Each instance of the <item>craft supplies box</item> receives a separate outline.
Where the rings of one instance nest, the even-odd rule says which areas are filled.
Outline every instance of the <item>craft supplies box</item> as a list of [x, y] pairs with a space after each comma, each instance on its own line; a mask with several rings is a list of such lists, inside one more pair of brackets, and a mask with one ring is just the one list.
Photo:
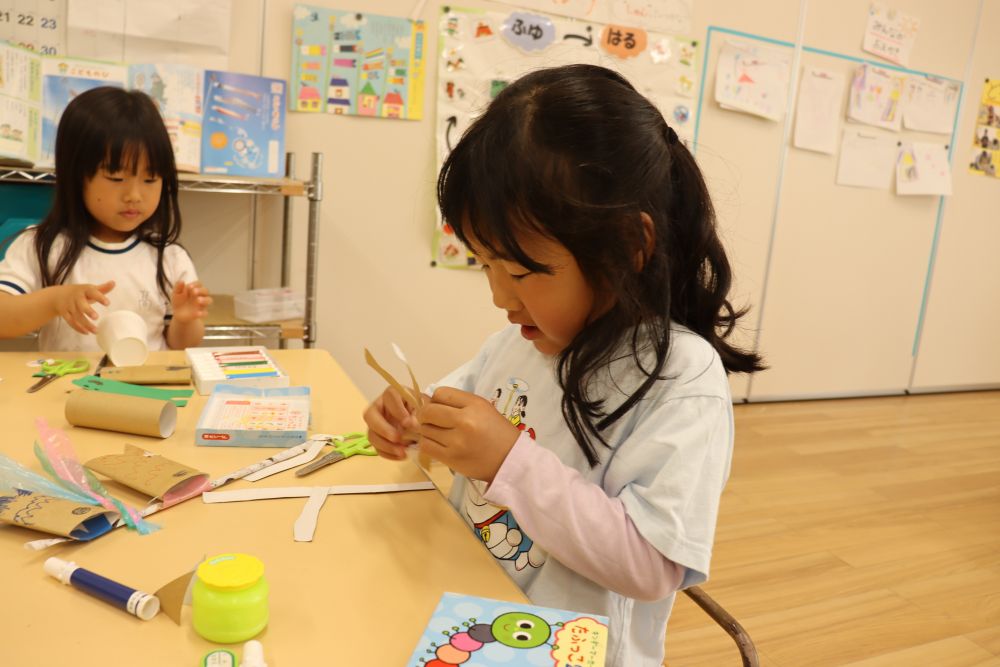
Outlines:
[[209, 394], [217, 384], [223, 384], [263, 388], [288, 387], [290, 383], [289, 378], [281, 369], [263, 346], [236, 346], [234, 347], [202, 348], [189, 348], [185, 350], [196, 388], [201, 395]]
[[306, 441], [310, 412], [310, 387], [258, 388], [220, 384], [215, 387], [200, 416], [196, 429], [196, 445], [212, 446], [285, 447], [296, 445]]
[[303, 317], [305, 310], [305, 298], [303, 292], [286, 288], [271, 288], [246, 291], [235, 295], [234, 304], [234, 310], [237, 318], [256, 323], [284, 320]]

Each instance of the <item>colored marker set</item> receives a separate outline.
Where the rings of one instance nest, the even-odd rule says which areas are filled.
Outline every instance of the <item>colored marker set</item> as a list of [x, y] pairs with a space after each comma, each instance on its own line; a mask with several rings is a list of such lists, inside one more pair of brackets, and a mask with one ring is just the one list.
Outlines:
[[203, 395], [210, 394], [217, 384], [224, 384], [248, 387], [266, 388], [289, 387], [289, 379], [263, 346], [247, 346], [245, 347], [187, 348], [186, 353], [191, 368], [195, 385], [199, 393]]

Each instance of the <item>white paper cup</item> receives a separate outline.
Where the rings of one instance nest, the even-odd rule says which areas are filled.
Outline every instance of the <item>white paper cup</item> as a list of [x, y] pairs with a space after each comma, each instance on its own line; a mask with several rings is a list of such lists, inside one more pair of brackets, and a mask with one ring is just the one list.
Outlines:
[[99, 346], [115, 366], [133, 366], [142, 365], [148, 357], [147, 336], [146, 325], [142, 317], [132, 311], [120, 310], [107, 313], [101, 317], [98, 325], [97, 340]]

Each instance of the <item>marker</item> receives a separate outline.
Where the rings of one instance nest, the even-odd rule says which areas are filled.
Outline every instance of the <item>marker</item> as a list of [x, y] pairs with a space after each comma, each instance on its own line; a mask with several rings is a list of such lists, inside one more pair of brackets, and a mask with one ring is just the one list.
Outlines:
[[71, 585], [95, 597], [99, 598], [132, 614], [143, 620], [150, 620], [158, 613], [160, 604], [156, 597], [121, 584], [78, 566], [75, 562], [67, 561], [51, 556], [44, 563], [45, 572], [67, 585]]

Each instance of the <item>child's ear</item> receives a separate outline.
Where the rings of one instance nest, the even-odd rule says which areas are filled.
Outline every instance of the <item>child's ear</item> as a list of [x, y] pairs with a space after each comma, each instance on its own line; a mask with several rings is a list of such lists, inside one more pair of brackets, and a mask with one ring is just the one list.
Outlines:
[[640, 219], [643, 235], [643, 248], [637, 251], [634, 263], [636, 271], [640, 272], [651, 255], [655, 246], [655, 231], [654, 224], [650, 215], [645, 212], [640, 212]]

